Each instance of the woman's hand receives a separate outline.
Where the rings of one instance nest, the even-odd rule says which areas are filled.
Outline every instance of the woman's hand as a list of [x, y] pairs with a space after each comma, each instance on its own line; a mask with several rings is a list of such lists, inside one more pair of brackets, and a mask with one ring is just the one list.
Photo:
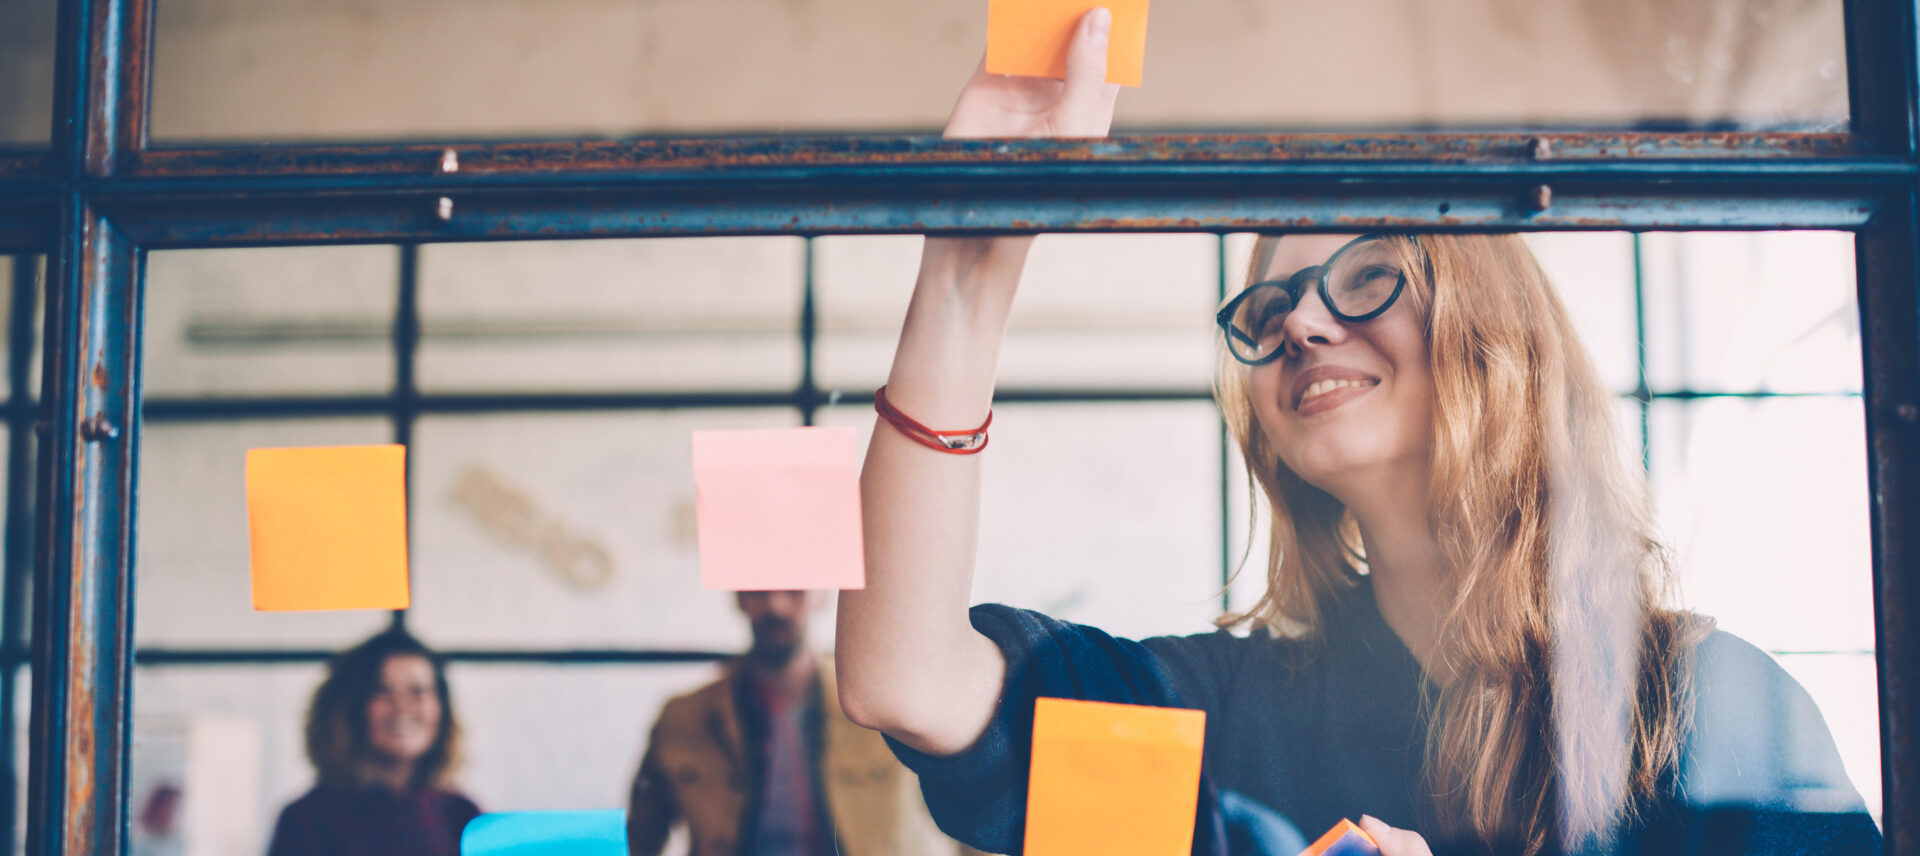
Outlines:
[[1108, 40], [1112, 16], [1107, 8], [1094, 8], [1081, 18], [1068, 48], [1065, 80], [991, 74], [985, 72], [983, 59], [959, 97], [944, 133], [948, 138], [1017, 137], [1052, 138], [1094, 138], [1106, 136], [1110, 128], [1119, 85], [1106, 83]]
[[1382, 856], [1431, 856], [1430, 848], [1422, 836], [1411, 830], [1396, 829], [1377, 819], [1370, 816], [1363, 815], [1358, 824], [1379, 846]]

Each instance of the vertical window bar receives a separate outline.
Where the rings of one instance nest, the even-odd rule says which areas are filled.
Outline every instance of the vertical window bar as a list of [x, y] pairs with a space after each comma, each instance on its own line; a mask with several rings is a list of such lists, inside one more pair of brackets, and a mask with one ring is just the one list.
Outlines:
[[1850, 128], [1868, 139], [1880, 153], [1909, 159], [1916, 155], [1916, 89], [1920, 87], [1920, 68], [1916, 63], [1916, 8], [1913, 0], [1844, 0], [1845, 52], [1848, 76]]
[[1639, 434], [1640, 458], [1644, 472], [1651, 480], [1651, 437], [1650, 422], [1651, 396], [1647, 368], [1647, 335], [1646, 274], [1642, 233], [1634, 232], [1631, 239], [1636, 360], [1636, 384], [1633, 394], [1639, 413]]
[[822, 395], [816, 384], [815, 371], [815, 351], [818, 337], [815, 280], [815, 238], [810, 236], [803, 239], [802, 274], [802, 292], [798, 335], [801, 352], [801, 373], [796, 396], [802, 424], [809, 427], [816, 423], [817, 410], [822, 401]]
[[[418, 294], [418, 244], [405, 243], [398, 246], [398, 283], [395, 319], [392, 334], [395, 369], [390, 415], [393, 425], [393, 442], [407, 448], [404, 458], [404, 483], [408, 508], [412, 507], [416, 461], [412, 441], [419, 410], [416, 376], [416, 358], [420, 333]], [[407, 514], [410, 588], [413, 567], [413, 514]], [[406, 609], [391, 612], [391, 628], [404, 631], [406, 624]]]
[[1911, 189], [1888, 200], [1874, 222], [1857, 234], [1855, 241], [1863, 351], [1863, 380], [1868, 450], [1868, 483], [1874, 581], [1883, 786], [1883, 825], [1890, 853], [1920, 854], [1920, 746], [1911, 729], [1920, 719], [1920, 530], [1913, 522], [1920, 519], [1920, 306], [1915, 301], [1920, 285], [1920, 197]]
[[127, 752], [130, 734], [133, 603], [131, 599], [137, 469], [140, 293], [143, 257], [137, 246], [94, 209], [77, 190], [69, 190], [62, 212], [60, 246], [48, 279], [43, 394], [49, 403], [39, 453], [34, 609], [34, 669], [27, 850], [34, 853], [125, 853]]
[[[1231, 438], [1222, 412], [1218, 430], [1219, 468], [1219, 529], [1221, 585], [1221, 610], [1223, 614], [1233, 610], [1230, 586], [1234, 571], [1231, 538], [1231, 484], [1229, 468], [1233, 459]], [[1216, 304], [1225, 302], [1228, 286], [1226, 234], [1216, 235]]]

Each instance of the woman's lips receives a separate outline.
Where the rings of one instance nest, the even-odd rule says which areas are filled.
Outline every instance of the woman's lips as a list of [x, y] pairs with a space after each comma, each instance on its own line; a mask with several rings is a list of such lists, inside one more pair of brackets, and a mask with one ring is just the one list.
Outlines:
[[1295, 409], [1298, 414], [1304, 417], [1326, 412], [1368, 392], [1378, 385], [1378, 381], [1370, 379], [1327, 379], [1314, 382], [1307, 387]]

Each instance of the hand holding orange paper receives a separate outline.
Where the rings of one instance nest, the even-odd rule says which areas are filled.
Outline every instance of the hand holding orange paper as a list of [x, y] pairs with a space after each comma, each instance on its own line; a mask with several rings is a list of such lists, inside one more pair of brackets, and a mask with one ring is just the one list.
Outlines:
[[805, 427], [785, 429], [693, 432], [692, 453], [696, 500], [696, 521], [703, 587], [730, 591], [864, 588], [864, 549], [858, 481], [857, 436], [852, 428]]
[[1068, 854], [1123, 853], [1139, 856], [1189, 856], [1197, 810], [1205, 726], [1204, 711], [1045, 698], [1036, 703], [1024, 849], [1028, 856], [1064, 856]]
[[409, 606], [404, 445], [251, 449], [246, 456], [246, 477], [254, 607], [260, 610], [400, 609]]
[[989, 28], [985, 67], [989, 73], [1064, 79], [1067, 48], [1075, 27], [1089, 10], [1104, 6], [1112, 12], [1108, 54], [1107, 82], [1135, 87], [1142, 83], [1149, 0], [989, 0]]
[[1374, 839], [1350, 820], [1343, 819], [1298, 856], [1379, 856], [1380, 851]]

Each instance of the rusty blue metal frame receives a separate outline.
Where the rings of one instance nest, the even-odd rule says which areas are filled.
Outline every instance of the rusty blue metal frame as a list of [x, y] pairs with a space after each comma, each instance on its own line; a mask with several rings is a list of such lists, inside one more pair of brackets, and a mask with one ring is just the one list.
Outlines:
[[138, 447], [140, 298], [144, 251], [160, 247], [765, 233], [1356, 229], [1842, 228], [1856, 231], [1863, 330], [1888, 853], [1920, 855], [1920, 532], [1920, 306], [1920, 146], [1916, 146], [1916, 10], [1913, 0], [1845, 0], [1853, 134], [1571, 134], [1534, 135], [1457, 134], [1152, 137], [1061, 143], [886, 138], [457, 144], [461, 170], [440, 173], [441, 145], [154, 149], [146, 139], [153, 0], [65, 0], [61, 3], [52, 154], [0, 155], [0, 250], [50, 252], [34, 601], [34, 693], [27, 847], [31, 853], [125, 853], [126, 755], [130, 701], [135, 459]]

